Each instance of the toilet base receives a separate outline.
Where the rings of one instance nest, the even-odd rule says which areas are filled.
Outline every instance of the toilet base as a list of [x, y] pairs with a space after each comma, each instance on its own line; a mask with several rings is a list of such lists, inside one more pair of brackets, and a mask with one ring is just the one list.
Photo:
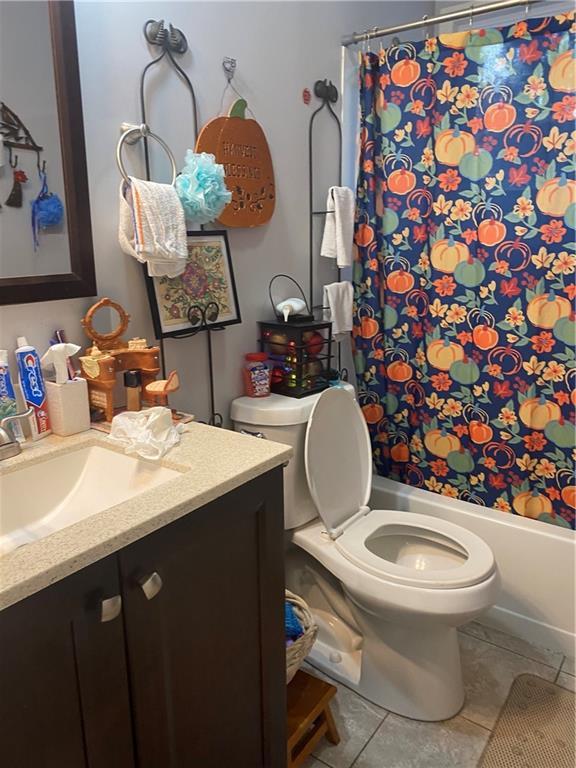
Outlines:
[[325, 633], [315, 644], [308, 658], [312, 665], [355, 691], [378, 706], [402, 716], [423, 721], [437, 721], [447, 719], [457, 714], [464, 704], [464, 696], [457, 632], [453, 627], [428, 625], [417, 629], [413, 626], [403, 626], [381, 621], [374, 616], [356, 617], [363, 634], [362, 647], [357, 650], [343, 650], [336, 639], [333, 646]]
[[[455, 716], [464, 704], [464, 691], [457, 631], [456, 627], [476, 617], [481, 612], [478, 604], [465, 611], [461, 607], [470, 605], [470, 594], [439, 617], [425, 612], [409, 612], [403, 605], [385, 604], [376, 611], [361, 591], [358, 595], [351, 585], [345, 585], [321, 564], [304, 551], [291, 547], [286, 553], [286, 575], [288, 588], [303, 597], [310, 607], [318, 627], [317, 639], [308, 658], [314, 666], [384, 709], [409, 718], [426, 721], [439, 721]], [[498, 581], [495, 575], [491, 586], [485, 587], [487, 604]]]

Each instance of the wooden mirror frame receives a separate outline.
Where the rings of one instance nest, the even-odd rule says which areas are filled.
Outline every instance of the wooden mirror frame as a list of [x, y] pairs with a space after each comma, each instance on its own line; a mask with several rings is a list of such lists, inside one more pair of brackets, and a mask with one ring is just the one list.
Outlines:
[[48, 0], [57, 103], [65, 192], [65, 202], [70, 258], [70, 269], [68, 273], [0, 278], [0, 305], [17, 304], [70, 298], [96, 296], [96, 286], [86, 158], [74, 6], [72, 0]]

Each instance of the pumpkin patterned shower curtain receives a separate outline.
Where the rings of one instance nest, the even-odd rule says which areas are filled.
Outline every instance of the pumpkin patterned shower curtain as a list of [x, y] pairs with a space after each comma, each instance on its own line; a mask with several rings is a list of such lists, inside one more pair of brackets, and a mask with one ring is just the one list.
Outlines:
[[576, 370], [575, 365], [576, 79], [574, 12], [554, 17], [519, 21], [514, 26], [443, 35], [414, 44], [396, 44], [384, 51], [361, 57], [361, 146], [356, 229], [354, 343], [360, 402], [371, 434], [376, 469], [380, 475], [441, 494], [555, 524], [574, 527]]

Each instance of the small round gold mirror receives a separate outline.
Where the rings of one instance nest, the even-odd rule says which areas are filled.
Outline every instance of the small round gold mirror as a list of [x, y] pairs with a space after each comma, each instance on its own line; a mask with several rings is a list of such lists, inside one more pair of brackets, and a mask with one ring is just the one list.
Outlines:
[[[126, 331], [129, 325], [130, 317], [121, 305], [108, 298], [103, 298], [90, 308], [81, 322], [86, 334], [96, 345], [101, 350], [117, 349], [125, 347], [126, 343], [121, 337]], [[104, 328], [110, 327], [109, 321], [111, 315], [118, 315], [118, 323], [115, 329], [109, 332], [104, 332]]]

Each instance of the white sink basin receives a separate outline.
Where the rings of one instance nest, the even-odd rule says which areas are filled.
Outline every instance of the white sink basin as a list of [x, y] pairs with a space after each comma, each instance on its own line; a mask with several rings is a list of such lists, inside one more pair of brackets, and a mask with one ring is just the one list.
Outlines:
[[153, 487], [179, 476], [179, 472], [161, 465], [123, 454], [99, 445], [90, 445], [35, 463], [26, 463], [19, 468], [0, 476], [0, 554], [4, 554], [24, 544], [34, 541], [131, 498]]

